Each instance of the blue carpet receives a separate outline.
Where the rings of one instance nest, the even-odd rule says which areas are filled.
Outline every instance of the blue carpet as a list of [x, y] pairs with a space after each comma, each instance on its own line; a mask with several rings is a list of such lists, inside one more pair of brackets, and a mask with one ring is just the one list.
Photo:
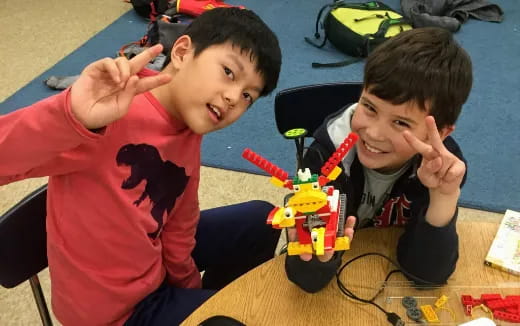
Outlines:
[[[454, 134], [469, 161], [468, 180], [461, 197], [461, 206], [501, 212], [508, 208], [520, 211], [520, 148], [520, 134], [516, 129], [520, 124], [520, 113], [515, 109], [520, 101], [520, 62], [518, 58], [520, 51], [520, 8], [516, 0], [497, 0], [493, 2], [501, 6], [505, 13], [504, 21], [500, 24], [471, 20], [463, 25], [461, 29], [455, 36], [472, 57], [474, 68], [474, 86]], [[269, 24], [279, 37], [283, 53], [283, 67], [277, 90], [313, 83], [362, 80], [362, 62], [347, 67], [321, 70], [311, 69], [310, 63], [314, 61], [325, 62], [341, 61], [344, 57], [330, 46], [323, 50], [316, 49], [304, 42], [303, 37], [313, 35], [315, 18], [320, 7], [330, 1], [322, 0], [305, 1], [277, 0], [254, 1], [250, 0], [230, 0], [229, 3], [242, 4], [255, 11]], [[240, 157], [245, 146], [251, 148], [290, 173], [294, 172], [294, 143], [285, 140], [277, 133], [273, 116], [274, 95], [259, 100], [238, 123], [228, 128], [205, 137], [202, 156], [204, 165], [233, 170], [260, 173], [255, 167]], [[42, 81], [51, 75], [77, 75], [86, 64], [104, 56], [113, 56], [121, 45], [139, 39], [144, 33], [146, 24], [131, 10], [57, 64], [0, 104], [0, 115], [24, 106], [55, 93], [43, 85]], [[384, 1], [394, 8], [399, 9], [399, 0]]]

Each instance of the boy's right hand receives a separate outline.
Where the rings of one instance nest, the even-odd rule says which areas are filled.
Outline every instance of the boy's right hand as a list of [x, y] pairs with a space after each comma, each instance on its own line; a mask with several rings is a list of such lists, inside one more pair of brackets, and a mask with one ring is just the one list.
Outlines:
[[[349, 216], [345, 223], [344, 231], [344, 235], [348, 237], [351, 243], [354, 235], [354, 227], [357, 219], [353, 216]], [[296, 228], [292, 227], [288, 229], [288, 241], [292, 242], [298, 240], [297, 236], [297, 232]], [[335, 251], [327, 251], [322, 255], [317, 257], [321, 262], [325, 262], [329, 261], [332, 257]], [[300, 255], [300, 258], [305, 261], [310, 261], [313, 255], [311, 254], [305, 253]]]
[[71, 104], [72, 112], [77, 119], [81, 123], [88, 129], [96, 129], [104, 127], [124, 116], [128, 111], [131, 101], [136, 95], [170, 82], [171, 76], [164, 74], [160, 74], [149, 77], [139, 78], [136, 74], [147, 65], [149, 61], [161, 53], [163, 47], [159, 44], [146, 50], [129, 60], [124, 57], [120, 57], [116, 59], [105, 58], [92, 63], [85, 68], [76, 82], [71, 87]]

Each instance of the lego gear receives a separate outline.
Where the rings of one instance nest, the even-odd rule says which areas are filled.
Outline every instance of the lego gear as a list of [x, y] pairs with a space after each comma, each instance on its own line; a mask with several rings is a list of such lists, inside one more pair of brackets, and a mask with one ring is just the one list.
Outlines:
[[408, 309], [415, 307], [417, 307], [417, 300], [414, 298], [410, 296], [404, 296], [401, 302], [404, 307]]
[[406, 312], [408, 317], [412, 320], [415, 321], [420, 321], [422, 318], [422, 314], [420, 310], [416, 307], [409, 307]]

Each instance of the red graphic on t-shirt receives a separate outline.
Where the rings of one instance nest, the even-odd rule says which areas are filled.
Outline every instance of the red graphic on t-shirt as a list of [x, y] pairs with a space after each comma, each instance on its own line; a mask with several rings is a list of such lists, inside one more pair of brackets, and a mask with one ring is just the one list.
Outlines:
[[392, 225], [405, 225], [410, 218], [410, 213], [411, 201], [408, 200], [404, 194], [400, 195], [402, 196], [391, 198], [386, 201], [381, 211], [381, 214], [375, 217], [374, 226], [379, 227], [386, 227]]

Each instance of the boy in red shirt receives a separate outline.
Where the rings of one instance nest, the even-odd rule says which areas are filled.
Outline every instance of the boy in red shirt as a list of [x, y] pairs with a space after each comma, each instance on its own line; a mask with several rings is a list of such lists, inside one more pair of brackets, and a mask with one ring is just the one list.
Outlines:
[[[276, 87], [281, 63], [281, 52], [276, 37], [257, 15], [248, 10], [219, 8], [206, 12], [195, 20], [173, 46], [169, 63], [160, 74], [142, 68], [163, 50], [158, 44], [130, 60], [123, 58], [99, 60], [87, 66], [73, 85], [63, 92], [0, 118], [0, 150], [3, 154], [0, 159], [0, 185], [30, 177], [49, 176], [47, 207], [47, 249], [52, 288], [52, 304], [55, 315], [63, 325], [154, 325], [177, 324], [213, 293], [243, 273], [272, 257], [280, 234], [265, 224], [265, 217], [273, 207], [268, 203], [257, 201], [204, 211], [199, 215], [198, 194], [201, 135], [227, 127], [234, 122], [261, 96], [267, 95]], [[202, 280], [199, 271], [205, 270]]]

